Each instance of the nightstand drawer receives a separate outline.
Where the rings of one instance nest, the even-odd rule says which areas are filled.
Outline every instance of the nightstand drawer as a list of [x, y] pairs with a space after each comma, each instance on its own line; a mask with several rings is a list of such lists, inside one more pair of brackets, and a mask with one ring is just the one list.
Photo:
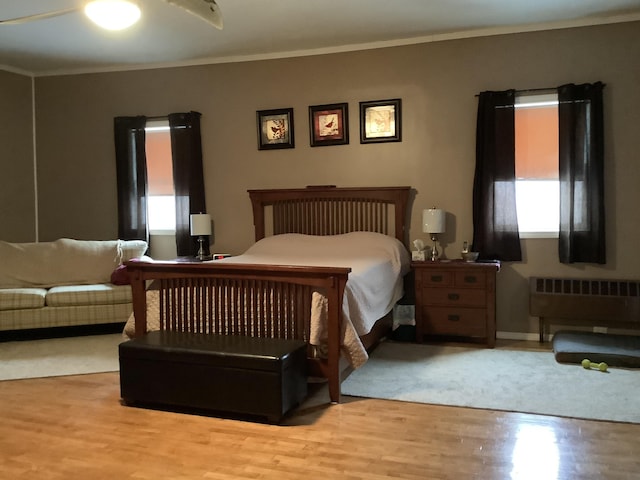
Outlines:
[[423, 307], [422, 313], [423, 331], [424, 335], [446, 335], [470, 337], [487, 337], [486, 322], [486, 311], [481, 309], [467, 308], [452, 308], [430, 307]]
[[420, 284], [424, 287], [445, 287], [454, 285], [455, 276], [453, 272], [444, 270], [431, 269], [418, 271], [416, 278], [416, 282]]
[[455, 273], [455, 286], [459, 287], [474, 288], [485, 288], [486, 284], [486, 275], [482, 272], [468, 272], [460, 271]]
[[423, 288], [422, 293], [423, 305], [439, 305], [456, 307], [456, 306], [479, 307], [486, 307], [486, 292], [481, 289], [456, 289], [434, 288]]

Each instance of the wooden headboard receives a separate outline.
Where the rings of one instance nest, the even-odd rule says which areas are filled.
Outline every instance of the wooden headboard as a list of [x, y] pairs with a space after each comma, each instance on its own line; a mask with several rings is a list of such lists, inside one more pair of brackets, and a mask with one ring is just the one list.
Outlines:
[[289, 189], [249, 190], [253, 211], [256, 242], [267, 235], [267, 207], [272, 207], [271, 215], [272, 219], [270, 234], [297, 233], [313, 235], [333, 235], [357, 231], [369, 231], [393, 236], [408, 246], [407, 207], [411, 187], [339, 187], [329, 186], [309, 186], [305, 188]]

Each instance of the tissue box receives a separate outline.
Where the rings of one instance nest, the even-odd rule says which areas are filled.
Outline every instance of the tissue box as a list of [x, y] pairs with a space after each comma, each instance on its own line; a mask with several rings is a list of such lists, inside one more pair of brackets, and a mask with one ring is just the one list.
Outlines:
[[412, 251], [412, 260], [415, 261], [425, 261], [425, 254], [424, 250], [420, 251]]

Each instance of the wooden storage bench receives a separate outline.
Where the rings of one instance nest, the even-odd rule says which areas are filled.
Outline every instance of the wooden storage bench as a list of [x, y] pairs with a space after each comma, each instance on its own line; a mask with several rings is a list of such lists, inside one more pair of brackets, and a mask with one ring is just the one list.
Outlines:
[[122, 343], [119, 348], [121, 398], [126, 404], [139, 403], [166, 405], [250, 415], [263, 416], [273, 423], [278, 423], [288, 411], [302, 401], [307, 394], [306, 345], [304, 341], [161, 331], [155, 331]]

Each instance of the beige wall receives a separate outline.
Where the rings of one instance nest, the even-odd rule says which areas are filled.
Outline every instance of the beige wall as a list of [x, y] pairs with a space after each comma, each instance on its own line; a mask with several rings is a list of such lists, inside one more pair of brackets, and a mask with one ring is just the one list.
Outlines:
[[[634, 23], [458, 40], [358, 52], [289, 59], [156, 70], [36, 78], [36, 94], [39, 200], [41, 240], [50, 240], [64, 235], [80, 238], [114, 238], [117, 233], [115, 168], [112, 125], [114, 116], [141, 114], [151, 116], [191, 110], [201, 111], [207, 204], [215, 225], [213, 250], [239, 254], [253, 242], [253, 229], [247, 189], [332, 184], [343, 186], [376, 185], [410, 185], [416, 190], [411, 219], [411, 239], [425, 238], [420, 227], [421, 209], [435, 205], [449, 212], [447, 232], [443, 237], [446, 255], [456, 258], [464, 240], [472, 240], [472, 188], [475, 154], [476, 93], [484, 90], [521, 89], [558, 86], [565, 83], [606, 82], [605, 103], [608, 264], [604, 266], [560, 266], [555, 240], [523, 240], [524, 262], [504, 265], [498, 279], [498, 330], [505, 332], [537, 332], [537, 325], [528, 316], [527, 277], [537, 275], [639, 278], [640, 258], [626, 254], [635, 249], [640, 233], [636, 215], [640, 177], [637, 128], [640, 123], [640, 23]], [[358, 101], [402, 97], [403, 107], [403, 142], [360, 145]], [[308, 105], [349, 102], [350, 145], [310, 148], [308, 133]], [[258, 152], [255, 110], [294, 107], [296, 149]]]
[[0, 240], [19, 242], [36, 241], [35, 221], [34, 169], [31, 77], [0, 71]]

